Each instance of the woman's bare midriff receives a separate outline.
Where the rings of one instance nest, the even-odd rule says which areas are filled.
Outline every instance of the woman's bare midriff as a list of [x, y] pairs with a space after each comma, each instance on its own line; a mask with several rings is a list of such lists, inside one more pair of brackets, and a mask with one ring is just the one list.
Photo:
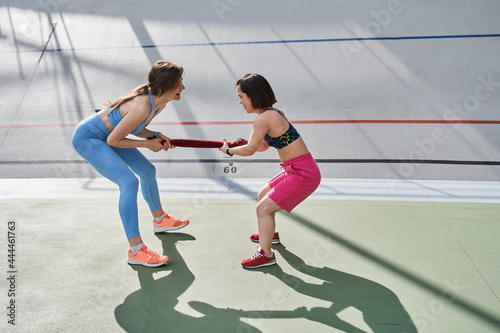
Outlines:
[[97, 114], [101, 119], [105, 125], [108, 129], [108, 130], [112, 131], [114, 128], [110, 123], [107, 116], [107, 108], [100, 110]]
[[292, 159], [309, 153], [307, 147], [301, 137], [299, 137], [299, 138], [284, 148], [278, 149], [278, 153], [281, 161], [284, 163]]

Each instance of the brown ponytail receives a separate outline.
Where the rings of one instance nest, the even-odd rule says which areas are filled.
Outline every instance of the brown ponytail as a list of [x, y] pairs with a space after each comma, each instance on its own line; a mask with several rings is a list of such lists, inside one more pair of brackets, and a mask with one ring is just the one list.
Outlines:
[[151, 94], [160, 96], [164, 93], [173, 89], [182, 77], [183, 73], [183, 68], [168, 61], [160, 60], [153, 65], [148, 74], [148, 83], [137, 87], [114, 102], [102, 105], [113, 109], [109, 112], [112, 112], [123, 104], [140, 95], [147, 95], [150, 91]]

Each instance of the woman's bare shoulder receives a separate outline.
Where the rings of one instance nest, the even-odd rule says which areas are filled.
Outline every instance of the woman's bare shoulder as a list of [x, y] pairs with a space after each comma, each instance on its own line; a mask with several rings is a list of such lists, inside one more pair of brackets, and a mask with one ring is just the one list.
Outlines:
[[150, 104], [149, 99], [147, 95], [140, 95], [135, 97], [131, 100], [125, 103], [120, 107], [123, 113], [133, 113], [139, 115], [145, 115], [149, 114], [150, 108]]

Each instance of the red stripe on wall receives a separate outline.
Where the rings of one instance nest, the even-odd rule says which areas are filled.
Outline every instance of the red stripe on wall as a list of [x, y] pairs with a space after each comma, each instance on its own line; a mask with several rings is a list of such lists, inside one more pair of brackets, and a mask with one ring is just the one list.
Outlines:
[[[499, 125], [500, 121], [498, 120], [295, 120], [290, 123], [297, 124], [490, 124]], [[209, 125], [249, 125], [253, 124], [253, 121], [203, 121], [199, 122], [154, 122], [149, 125], [172, 126]], [[72, 124], [38, 124], [16, 125], [0, 125], [0, 128], [27, 128], [62, 127], [73, 127], [78, 125], [74, 123]]]

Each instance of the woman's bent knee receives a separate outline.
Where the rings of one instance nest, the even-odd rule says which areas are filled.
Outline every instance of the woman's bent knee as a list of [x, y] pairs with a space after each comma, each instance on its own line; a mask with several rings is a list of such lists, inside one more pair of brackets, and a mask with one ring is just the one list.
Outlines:
[[136, 177], [131, 173], [129, 175], [123, 176], [118, 180], [118, 184], [120, 188], [120, 190], [135, 191], [137, 192], [139, 187], [139, 179]]
[[270, 188], [269, 184], [267, 184], [261, 188], [258, 194], [258, 199], [259, 201], [264, 198], [264, 196], [271, 190], [271, 186]]
[[258, 217], [261, 216], [266, 216], [271, 215], [282, 209], [282, 208], [271, 199], [268, 196], [264, 196], [258, 203], [256, 207], [256, 213]]
[[156, 167], [151, 163], [150, 163], [144, 167], [143, 172], [144, 176], [151, 179], [156, 179]]

